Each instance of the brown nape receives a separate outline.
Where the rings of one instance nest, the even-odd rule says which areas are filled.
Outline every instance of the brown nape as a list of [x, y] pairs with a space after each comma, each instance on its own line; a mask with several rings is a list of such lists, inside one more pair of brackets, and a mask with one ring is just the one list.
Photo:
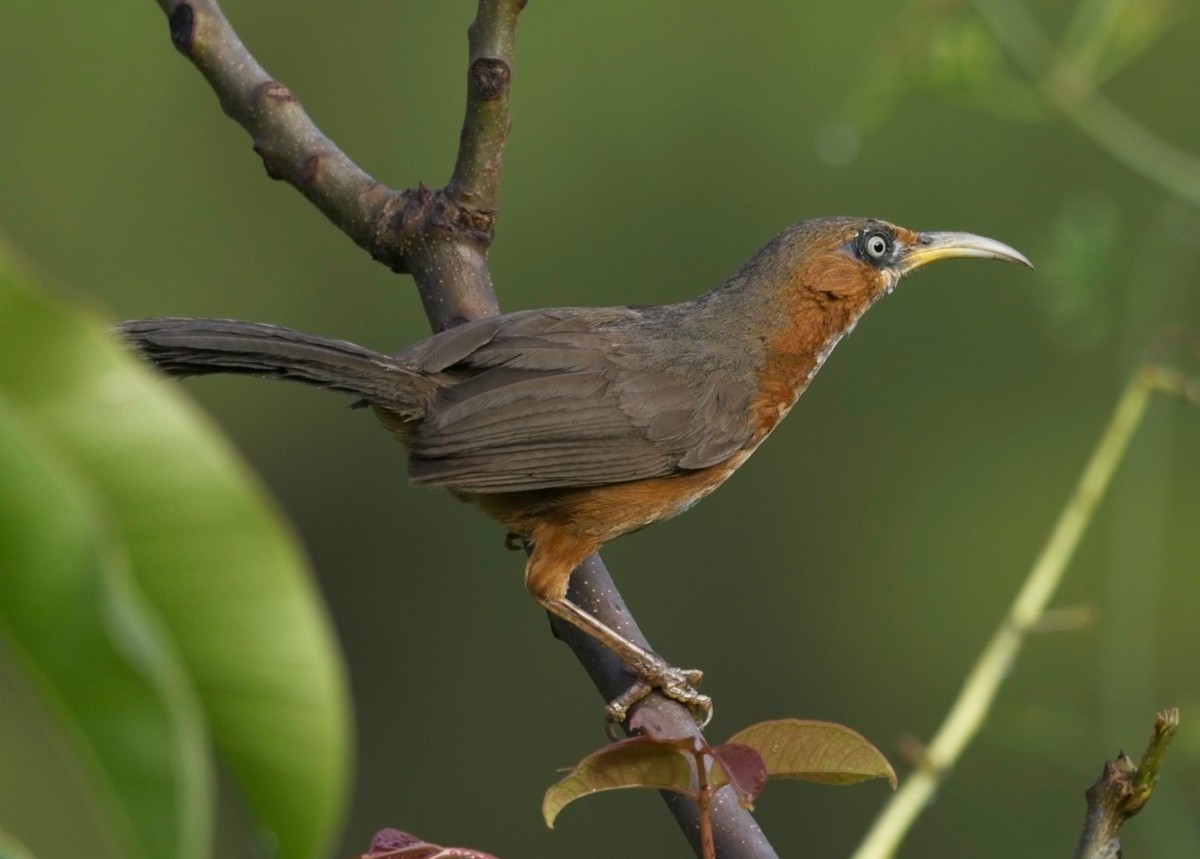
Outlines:
[[[796, 401], [840, 338], [904, 272], [933, 259], [969, 255], [1024, 261], [1015, 251], [991, 240], [959, 233], [918, 234], [871, 219], [829, 218], [796, 224], [766, 244], [726, 282], [696, 299], [674, 305], [530, 310], [473, 321], [413, 344], [393, 356], [275, 326], [225, 320], [183, 319], [140, 320], [124, 324], [119, 331], [165, 371], [176, 374], [241, 373], [295, 381], [348, 393], [368, 404], [407, 448], [411, 482], [443, 488], [476, 505], [531, 545], [525, 583], [539, 603], [616, 652], [638, 680], [606, 710], [610, 718], [622, 721], [631, 705], [654, 687], [706, 715], [711, 703], [693, 688], [700, 673], [677, 670], [565, 600], [569, 577], [581, 561], [608, 541], [684, 511], [726, 480], [766, 438]], [[920, 244], [922, 254], [904, 257]]]

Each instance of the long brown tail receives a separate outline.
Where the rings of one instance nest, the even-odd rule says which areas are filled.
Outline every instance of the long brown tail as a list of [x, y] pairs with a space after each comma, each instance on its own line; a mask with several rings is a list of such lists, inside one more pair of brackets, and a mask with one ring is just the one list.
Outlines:
[[424, 415], [427, 399], [437, 385], [432, 379], [385, 355], [348, 342], [324, 338], [269, 324], [220, 319], [168, 317], [127, 321], [117, 326], [117, 332], [164, 372], [178, 376], [231, 373], [294, 381], [354, 395], [406, 417]]

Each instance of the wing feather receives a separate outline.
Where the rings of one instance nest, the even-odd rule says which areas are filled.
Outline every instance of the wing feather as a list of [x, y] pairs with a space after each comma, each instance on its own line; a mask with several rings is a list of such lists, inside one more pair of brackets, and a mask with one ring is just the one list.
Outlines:
[[714, 465], [737, 452], [748, 440], [749, 375], [736, 369], [688, 375], [691, 365], [670, 353], [687, 340], [676, 328], [664, 333], [647, 325], [641, 311], [632, 308], [568, 309], [516, 313], [469, 323], [414, 345], [395, 357], [442, 380], [426, 417], [417, 424], [410, 438], [409, 465], [412, 482], [474, 492], [497, 493], [607, 484], [641, 479]]

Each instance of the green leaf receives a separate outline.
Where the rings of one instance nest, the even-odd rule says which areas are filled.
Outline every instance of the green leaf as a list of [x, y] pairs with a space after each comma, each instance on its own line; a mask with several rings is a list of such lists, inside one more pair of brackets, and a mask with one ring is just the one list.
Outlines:
[[646, 737], [634, 737], [604, 747], [584, 758], [568, 775], [548, 789], [543, 797], [542, 812], [547, 826], [553, 828], [554, 820], [565, 806], [578, 798], [602, 791], [640, 787], [674, 791], [695, 796], [690, 755], [674, 747]]
[[123, 547], [105, 519], [89, 484], [23, 421], [7, 398], [0, 396], [0, 568], [0, 626], [37, 688], [67, 731], [101, 808], [113, 854], [132, 857], [207, 856], [211, 815], [212, 776], [200, 710], [179, 660], [132, 583]]
[[125, 545], [136, 581], [164, 622], [196, 688], [216, 744], [243, 791], [258, 822], [277, 839], [283, 859], [324, 855], [340, 819], [346, 788], [349, 751], [348, 704], [343, 669], [328, 620], [293, 536], [246, 468], [176, 386], [155, 376], [97, 323], [55, 301], [20, 288], [12, 272], [0, 264], [0, 334], [5, 342], [6, 360], [0, 363], [0, 389], [42, 440], [94, 486]]
[[[792, 778], [833, 785], [847, 785], [873, 778], [887, 778], [893, 789], [897, 786], [896, 775], [885, 757], [868, 741], [850, 728], [834, 723], [793, 719], [782, 719], [762, 722], [750, 726], [730, 737], [727, 743], [749, 746], [758, 752], [766, 766], [768, 778]], [[714, 771], [714, 785], [722, 783], [716, 781], [718, 771]]]

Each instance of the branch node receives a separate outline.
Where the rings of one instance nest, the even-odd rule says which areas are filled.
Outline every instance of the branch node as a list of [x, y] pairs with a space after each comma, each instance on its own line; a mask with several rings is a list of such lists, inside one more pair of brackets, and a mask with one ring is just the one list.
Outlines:
[[927, 745], [914, 736], [910, 735], [900, 736], [896, 743], [896, 750], [901, 759], [917, 770], [930, 773], [940, 778], [945, 775], [944, 768], [939, 767], [929, 758]]
[[268, 99], [274, 101], [286, 103], [296, 102], [297, 98], [285, 84], [275, 80], [267, 80], [260, 85], [257, 95], [258, 99]]
[[284, 159], [279, 158], [272, 150], [267, 141], [260, 137], [254, 137], [253, 142], [253, 151], [260, 157], [268, 177], [273, 180], [279, 181], [287, 179], [286, 163]]
[[432, 190], [420, 182], [417, 187], [396, 195], [384, 207], [376, 233], [377, 247], [392, 249], [396, 254], [378, 257], [396, 271], [409, 271], [409, 263], [405, 258], [411, 254], [418, 243], [467, 243], [484, 253], [493, 241], [496, 213], [494, 209], [469, 205], [455, 199], [443, 189]]
[[511, 71], [509, 65], [501, 59], [490, 57], [480, 57], [472, 62], [469, 71], [469, 77], [475, 94], [483, 101], [490, 101], [499, 97], [507, 88], [511, 79]]
[[171, 12], [168, 17], [171, 41], [177, 50], [186, 56], [190, 55], [195, 32], [195, 15], [192, 6], [187, 2], [178, 4]]

